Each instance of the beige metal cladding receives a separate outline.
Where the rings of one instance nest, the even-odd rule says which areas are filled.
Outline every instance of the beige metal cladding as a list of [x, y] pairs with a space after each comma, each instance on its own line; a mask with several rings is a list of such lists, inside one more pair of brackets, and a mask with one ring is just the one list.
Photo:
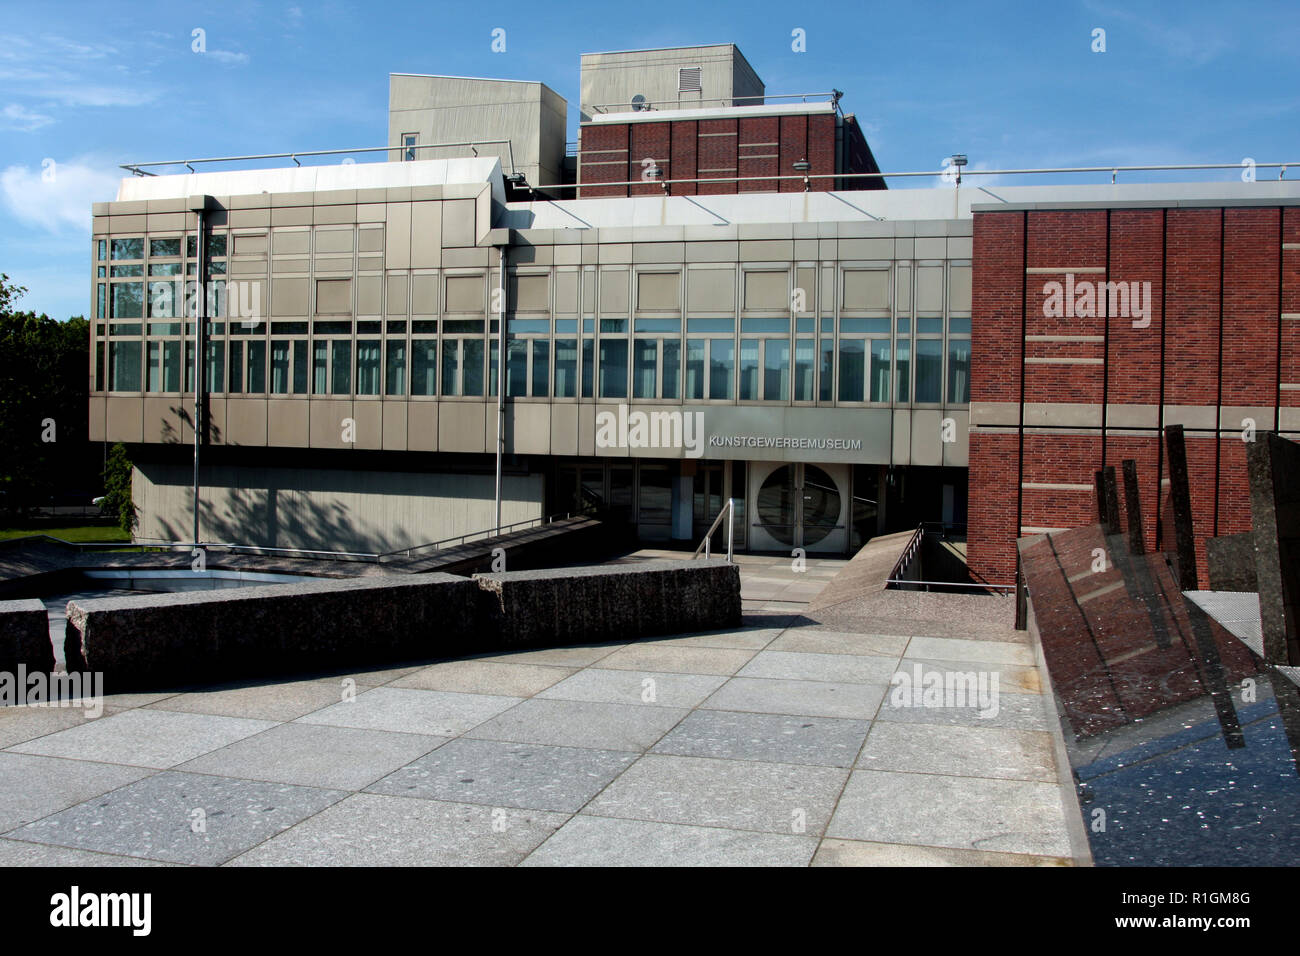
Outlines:
[[[582, 54], [580, 73], [581, 122], [588, 122], [601, 106], [604, 113], [631, 109], [632, 98], [639, 94], [654, 108], [660, 109], [702, 106], [761, 105], [765, 85], [734, 44], [650, 50]], [[682, 89], [693, 86], [696, 68], [699, 72], [699, 89], [695, 91]], [[684, 84], [682, 70], [689, 71]]]
[[[391, 74], [390, 78], [389, 143], [396, 148], [402, 146], [404, 134], [416, 134], [418, 144], [482, 142], [477, 155], [500, 157], [503, 171], [510, 174], [510, 151], [505, 144], [487, 141], [510, 140], [516, 172], [522, 173], [531, 185], [546, 185], [562, 182], [568, 106], [565, 99], [542, 83], [423, 75]], [[472, 155], [465, 146], [442, 149], [419, 149], [416, 154], [419, 159], [451, 158]]]

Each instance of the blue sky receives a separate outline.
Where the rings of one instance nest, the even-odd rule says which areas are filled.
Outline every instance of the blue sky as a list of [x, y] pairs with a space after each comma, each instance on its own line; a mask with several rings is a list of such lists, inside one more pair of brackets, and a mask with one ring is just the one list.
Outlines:
[[[411, 72], [542, 80], [570, 101], [570, 139], [576, 139], [579, 53], [735, 41], [772, 93], [844, 90], [844, 111], [856, 113], [883, 170], [935, 170], [946, 155], [964, 151], [974, 168], [1300, 160], [1299, 12], [1294, 2], [1231, 4], [1100, 2], [946, 4], [792, 3], [537, 3], [229, 2], [218, 5], [169, 2], [50, 3], [0, 3], [0, 270], [30, 290], [20, 305], [61, 319], [88, 311], [90, 203], [114, 199], [120, 162], [377, 145], [386, 142], [388, 73]], [[492, 30], [506, 28], [506, 52], [491, 52]], [[806, 53], [791, 50], [794, 29], [806, 30]], [[1238, 179], [1232, 170], [1172, 177]], [[896, 188], [938, 185], [934, 179], [896, 180]], [[194, 29], [205, 30], [206, 53], [192, 51]], [[1095, 28], [1105, 29], [1105, 53], [1092, 51]]]

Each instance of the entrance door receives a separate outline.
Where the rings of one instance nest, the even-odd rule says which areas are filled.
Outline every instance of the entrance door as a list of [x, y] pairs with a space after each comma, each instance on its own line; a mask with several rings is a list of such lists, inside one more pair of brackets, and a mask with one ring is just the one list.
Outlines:
[[757, 550], [789, 551], [796, 548], [820, 552], [844, 552], [847, 543], [844, 501], [841, 485], [848, 479], [843, 466], [820, 466], [797, 463], [776, 466], [761, 476], [755, 467], [755, 487], [751, 486], [752, 516], [752, 547]]

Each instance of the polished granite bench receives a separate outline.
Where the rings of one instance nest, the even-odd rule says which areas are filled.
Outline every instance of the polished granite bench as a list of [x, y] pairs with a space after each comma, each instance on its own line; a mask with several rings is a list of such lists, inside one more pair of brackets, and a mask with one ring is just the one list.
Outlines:
[[216, 591], [154, 593], [70, 601], [68, 606], [65, 654], [69, 670], [101, 671], [110, 692], [293, 673], [318, 672], [350, 666], [433, 659], [506, 648], [566, 645], [740, 626], [741, 618], [739, 568], [722, 560], [663, 560], [629, 564], [484, 574], [472, 579], [441, 573], [311, 581]]
[[480, 606], [484, 626], [499, 635], [504, 645], [511, 647], [575, 644], [741, 626], [740, 568], [722, 559], [683, 560], [663, 559], [634, 563], [558, 569], [475, 574], [474, 579], [486, 599]]
[[46, 609], [40, 600], [36, 599], [0, 601], [0, 673], [17, 673], [20, 665], [28, 672], [46, 672], [54, 668], [55, 660], [50, 636]]

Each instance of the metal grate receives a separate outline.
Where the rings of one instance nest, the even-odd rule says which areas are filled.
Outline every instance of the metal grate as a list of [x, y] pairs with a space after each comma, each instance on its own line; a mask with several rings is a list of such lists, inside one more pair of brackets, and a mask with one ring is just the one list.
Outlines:
[[678, 93], [692, 92], [697, 93], [702, 92], [702, 67], [692, 67], [690, 68], [679, 68]]

